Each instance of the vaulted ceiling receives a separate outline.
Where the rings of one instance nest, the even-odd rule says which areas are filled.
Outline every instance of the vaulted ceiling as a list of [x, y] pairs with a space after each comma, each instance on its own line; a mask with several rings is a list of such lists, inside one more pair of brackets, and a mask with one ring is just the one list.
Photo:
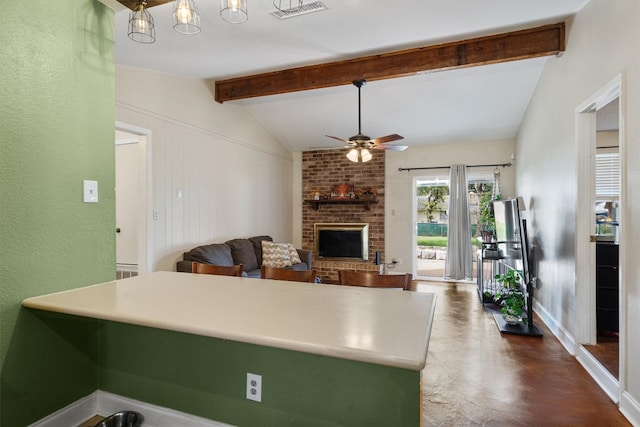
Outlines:
[[[400, 3], [377, 0], [323, 0], [326, 10], [281, 20], [270, 14], [275, 10], [271, 0], [248, 0], [249, 20], [242, 24], [229, 24], [219, 19], [219, 2], [214, 0], [196, 0], [201, 14], [202, 32], [196, 35], [181, 35], [172, 29], [172, 2], [149, 9], [155, 20], [157, 41], [150, 45], [137, 44], [126, 37], [129, 10], [122, 7], [116, 14], [116, 63], [200, 78], [215, 82], [258, 74], [335, 62], [352, 63], [358, 58], [421, 48], [563, 22], [586, 4], [588, 0], [494, 0], [408, 0]], [[482, 66], [445, 66], [413, 70], [400, 77], [381, 80], [373, 72], [384, 74], [387, 70], [379, 62], [368, 68], [356, 67], [340, 76], [341, 82], [319, 85], [316, 78], [299, 79], [310, 69], [297, 70], [291, 74], [298, 76], [297, 90], [312, 87], [320, 88], [262, 96], [253, 92], [247, 99], [224, 101], [242, 105], [271, 133], [292, 150], [301, 151], [314, 147], [334, 147], [336, 141], [323, 136], [328, 134], [348, 137], [357, 133], [357, 89], [347, 82], [352, 79], [366, 78], [371, 81], [362, 89], [362, 131], [373, 137], [396, 133], [404, 135], [404, 145], [511, 138], [515, 136], [532, 93], [548, 57], [535, 54], [529, 59], [507, 62], [486, 60]], [[292, 76], [275, 73], [262, 80], [269, 87]], [[475, 52], [473, 45], [462, 48], [456, 45], [456, 61], [461, 60], [460, 52]], [[493, 44], [498, 50], [503, 48], [506, 40]], [[254, 91], [257, 80], [247, 81]], [[317, 75], [327, 76], [327, 68]], [[116, 0], [101, 0], [112, 5]]]

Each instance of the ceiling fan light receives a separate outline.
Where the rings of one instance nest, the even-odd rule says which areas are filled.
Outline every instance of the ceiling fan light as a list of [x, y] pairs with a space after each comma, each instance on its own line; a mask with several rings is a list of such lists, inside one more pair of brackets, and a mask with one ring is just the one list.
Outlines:
[[175, 0], [173, 15], [173, 28], [178, 32], [184, 34], [196, 34], [201, 31], [200, 22], [200, 17], [194, 0]]
[[143, 0], [144, 1], [139, 1], [135, 9], [129, 13], [128, 35], [130, 39], [139, 43], [149, 44], [154, 43], [156, 39], [155, 34], [155, 27], [153, 18], [147, 10], [146, 8], [147, 2]]
[[359, 160], [359, 154], [358, 149], [354, 148], [352, 148], [346, 155], [347, 158], [352, 162], [357, 163]]
[[364, 148], [360, 150], [361, 160], [363, 163], [366, 162], [370, 161], [372, 159], [372, 155], [368, 149]]
[[241, 23], [245, 22], [248, 18], [247, 4], [247, 0], [220, 0], [221, 7], [220, 10], [220, 15], [223, 20], [230, 23]]

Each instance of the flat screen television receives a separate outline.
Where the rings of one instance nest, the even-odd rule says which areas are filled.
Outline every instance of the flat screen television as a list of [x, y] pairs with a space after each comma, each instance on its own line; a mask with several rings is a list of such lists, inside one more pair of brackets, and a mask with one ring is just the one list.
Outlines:
[[521, 219], [519, 205], [517, 199], [509, 199], [493, 201], [493, 205], [498, 248], [503, 256], [502, 262], [521, 273], [525, 283], [529, 283], [530, 277], [528, 258], [528, 239], [526, 235], [526, 226], [524, 220]]

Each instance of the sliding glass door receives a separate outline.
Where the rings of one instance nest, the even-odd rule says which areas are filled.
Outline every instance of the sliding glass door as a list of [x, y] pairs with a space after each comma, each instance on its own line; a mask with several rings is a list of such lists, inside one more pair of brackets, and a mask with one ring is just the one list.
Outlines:
[[[443, 279], [447, 252], [449, 185], [449, 175], [440, 173], [416, 178], [416, 216], [417, 220], [416, 237], [417, 277], [427, 279]], [[481, 218], [481, 209], [482, 203], [490, 200], [493, 187], [493, 178], [491, 174], [471, 173], [468, 178], [469, 204], [471, 223], [471, 231], [473, 271], [474, 280], [477, 275], [476, 264], [476, 252], [481, 244], [476, 238], [479, 234], [477, 225]]]

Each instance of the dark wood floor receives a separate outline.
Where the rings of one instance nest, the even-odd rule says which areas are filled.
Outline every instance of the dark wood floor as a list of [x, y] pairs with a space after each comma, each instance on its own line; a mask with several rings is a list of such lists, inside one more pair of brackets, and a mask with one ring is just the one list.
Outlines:
[[417, 282], [416, 290], [436, 293], [437, 297], [436, 310], [426, 366], [423, 375], [423, 426], [546, 426], [631, 426], [618, 410], [617, 405], [613, 403], [579, 364], [540, 321], [535, 322], [545, 335], [541, 338], [500, 334], [490, 313], [480, 303], [474, 285], [436, 282]]
[[619, 338], [617, 334], [598, 333], [597, 344], [593, 345], [584, 345], [585, 349], [591, 353], [617, 380], [619, 377]]

